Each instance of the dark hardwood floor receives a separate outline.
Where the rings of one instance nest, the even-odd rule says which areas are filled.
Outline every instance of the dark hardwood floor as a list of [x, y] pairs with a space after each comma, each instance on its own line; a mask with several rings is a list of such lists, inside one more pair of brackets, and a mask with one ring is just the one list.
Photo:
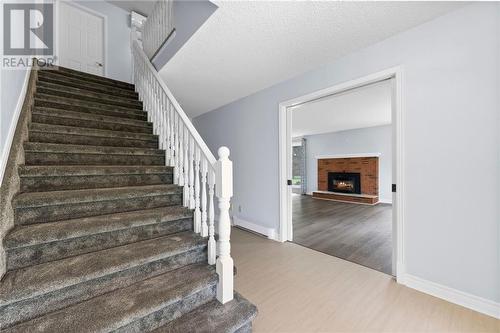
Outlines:
[[293, 208], [293, 242], [312, 249], [362, 265], [388, 274], [392, 274], [392, 204], [380, 204], [373, 206], [346, 203], [316, 199], [309, 196], [293, 194], [292, 198]]

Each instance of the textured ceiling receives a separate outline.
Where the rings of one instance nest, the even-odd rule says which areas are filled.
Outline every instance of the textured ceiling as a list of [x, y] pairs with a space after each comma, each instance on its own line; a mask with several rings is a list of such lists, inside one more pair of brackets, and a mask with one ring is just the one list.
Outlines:
[[391, 124], [391, 84], [390, 80], [381, 82], [339, 94], [323, 98], [312, 102], [306, 103], [292, 109], [292, 136], [296, 137], [300, 136], [333, 132]]
[[214, 1], [219, 8], [160, 72], [178, 100], [190, 116], [194, 117], [336, 59], [346, 54], [379, 41], [404, 30], [422, 23], [457, 7], [462, 4], [445, 2], [254, 2]]

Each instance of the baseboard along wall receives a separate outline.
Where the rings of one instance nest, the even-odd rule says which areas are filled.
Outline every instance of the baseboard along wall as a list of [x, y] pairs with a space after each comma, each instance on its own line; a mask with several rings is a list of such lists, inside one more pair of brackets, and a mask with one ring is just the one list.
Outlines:
[[410, 274], [403, 274], [402, 278], [398, 278], [398, 282], [408, 287], [419, 291], [442, 299], [495, 318], [500, 319], [500, 303], [486, 299], [446, 286], [414, 276]]

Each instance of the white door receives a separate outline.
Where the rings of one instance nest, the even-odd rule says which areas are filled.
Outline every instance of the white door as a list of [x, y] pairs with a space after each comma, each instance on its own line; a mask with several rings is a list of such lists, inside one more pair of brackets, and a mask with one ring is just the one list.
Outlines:
[[59, 10], [59, 50], [58, 61], [61, 66], [89, 73], [104, 76], [104, 21], [103, 17], [98, 16], [63, 1], [61, 0]]

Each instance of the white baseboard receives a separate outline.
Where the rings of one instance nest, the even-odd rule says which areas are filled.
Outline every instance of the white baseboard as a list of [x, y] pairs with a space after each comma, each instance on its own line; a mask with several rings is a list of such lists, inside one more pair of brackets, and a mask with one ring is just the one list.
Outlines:
[[495, 318], [500, 319], [500, 303], [486, 299], [467, 293], [433, 282], [408, 274], [404, 274], [403, 277], [398, 279], [398, 282], [411, 288], [422, 292], [445, 300], [450, 302], [467, 308], [487, 315]]
[[247, 221], [237, 216], [233, 216], [233, 224], [252, 231], [263, 235], [272, 240], [276, 240], [277, 238], [277, 234], [275, 229], [273, 228], [264, 227], [260, 225]]
[[393, 204], [392, 203], [392, 199], [383, 198], [379, 198], [379, 203]]
[[18, 122], [19, 118], [25, 98], [31, 70], [27, 69], [25, 75], [25, 76], [17, 102], [13, 117], [9, 126], [8, 134], [6, 140], [3, 150], [0, 163], [0, 186], [3, 182], [3, 179], [7, 163], [15, 132]]

